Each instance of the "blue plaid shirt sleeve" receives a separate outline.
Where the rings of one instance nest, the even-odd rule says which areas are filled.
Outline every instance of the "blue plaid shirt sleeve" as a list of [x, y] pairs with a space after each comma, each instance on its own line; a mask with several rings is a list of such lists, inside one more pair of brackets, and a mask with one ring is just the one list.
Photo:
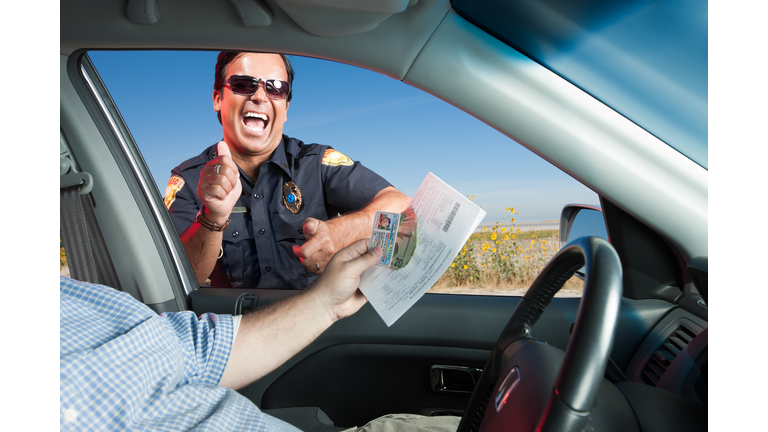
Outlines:
[[264, 414], [249, 400], [231, 389], [217, 386], [225, 369], [234, 336], [232, 315], [205, 314], [197, 317], [191, 312], [168, 313], [159, 315], [129, 295], [104, 286], [79, 282], [62, 276], [60, 284], [60, 376], [61, 430], [138, 430], [178, 431], [187, 430], [210, 430], [297, 431], [293, 426]]
[[181, 384], [201, 384], [218, 385], [227, 363], [232, 343], [234, 339], [232, 317], [231, 315], [204, 314], [197, 318], [191, 311], [162, 314], [179, 338], [185, 361], [185, 373]]

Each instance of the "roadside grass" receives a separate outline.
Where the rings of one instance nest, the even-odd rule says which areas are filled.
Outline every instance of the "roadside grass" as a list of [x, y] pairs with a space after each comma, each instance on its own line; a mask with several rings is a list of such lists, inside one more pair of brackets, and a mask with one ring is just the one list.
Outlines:
[[[438, 293], [497, 295], [523, 295], [550, 259], [558, 250], [559, 230], [523, 230], [515, 226], [515, 215], [520, 214], [508, 206], [507, 211], [510, 215], [490, 228], [484, 227], [482, 232], [473, 233], [457, 255], [447, 270], [428, 292]], [[581, 296], [583, 289], [583, 281], [575, 276], [568, 280], [556, 296], [563, 297]]]

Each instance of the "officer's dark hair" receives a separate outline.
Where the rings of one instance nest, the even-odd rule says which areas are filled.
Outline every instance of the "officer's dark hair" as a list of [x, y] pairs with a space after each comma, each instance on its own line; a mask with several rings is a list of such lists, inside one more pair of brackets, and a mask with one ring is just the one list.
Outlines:
[[[246, 52], [228, 51], [223, 51], [218, 54], [215, 70], [215, 75], [214, 90], [221, 91], [227, 78], [226, 74], [226, 70], [229, 64], [242, 55], [247, 54]], [[285, 54], [279, 54], [284, 63], [290, 87], [289, 93], [286, 99], [287, 102], [290, 102], [292, 98], [293, 81], [294, 77], [294, 71], [290, 62]], [[220, 123], [222, 123], [220, 111], [217, 115]]]

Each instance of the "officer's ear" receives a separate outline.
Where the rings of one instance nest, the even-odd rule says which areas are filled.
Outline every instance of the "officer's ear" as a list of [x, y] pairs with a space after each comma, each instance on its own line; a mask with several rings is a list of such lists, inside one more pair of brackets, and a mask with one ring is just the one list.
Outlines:
[[220, 124], [224, 124], [222, 123], [221, 112], [221, 102], [222, 92], [218, 91], [219, 90], [214, 90], [212, 95], [213, 105], [214, 110], [217, 114], [218, 119]]
[[212, 96], [214, 110], [218, 113], [220, 113], [221, 109], [221, 99], [222, 95], [220, 91], [218, 90], [214, 90]]

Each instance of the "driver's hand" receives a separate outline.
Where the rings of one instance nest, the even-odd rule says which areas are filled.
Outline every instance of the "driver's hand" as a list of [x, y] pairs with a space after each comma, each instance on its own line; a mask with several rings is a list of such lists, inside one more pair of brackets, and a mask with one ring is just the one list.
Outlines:
[[363, 306], [367, 300], [359, 289], [360, 277], [364, 271], [376, 265], [382, 254], [381, 248], [375, 247], [368, 251], [368, 239], [361, 239], [338, 251], [329, 262], [321, 276], [315, 281], [310, 289], [316, 293], [328, 312], [332, 320], [336, 321], [353, 314]]

